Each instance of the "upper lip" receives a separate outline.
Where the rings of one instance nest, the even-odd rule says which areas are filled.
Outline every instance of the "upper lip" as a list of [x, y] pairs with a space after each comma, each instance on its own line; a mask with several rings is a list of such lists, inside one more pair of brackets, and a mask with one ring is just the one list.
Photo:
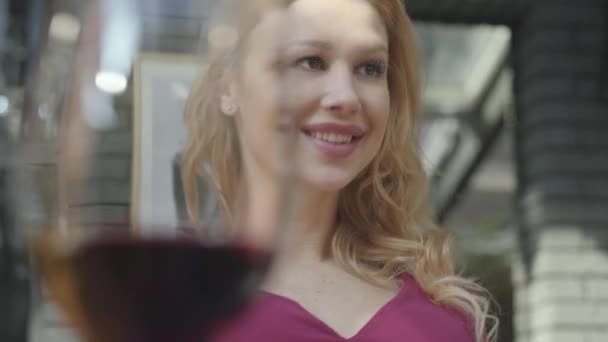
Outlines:
[[302, 126], [302, 130], [308, 133], [316, 132], [325, 133], [331, 133], [343, 135], [349, 135], [355, 137], [355, 138], [360, 137], [364, 134], [364, 130], [358, 126], [353, 124], [348, 124], [334, 123], [328, 122], [326, 123], [310, 124]]

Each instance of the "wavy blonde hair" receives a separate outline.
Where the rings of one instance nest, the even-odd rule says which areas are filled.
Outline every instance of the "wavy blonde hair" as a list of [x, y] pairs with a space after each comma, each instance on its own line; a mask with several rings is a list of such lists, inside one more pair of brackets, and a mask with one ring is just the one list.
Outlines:
[[[400, 0], [368, 0], [383, 20], [388, 33], [389, 51], [388, 81], [391, 111], [385, 137], [378, 153], [370, 164], [339, 194], [338, 223], [327, 242], [331, 256], [347, 270], [362, 279], [377, 285], [389, 285], [405, 273], [411, 274], [434, 302], [457, 310], [469, 317], [477, 341], [495, 341], [497, 333], [498, 319], [490, 312], [491, 304], [490, 295], [480, 285], [455, 273], [451, 251], [452, 237], [450, 233], [439, 228], [432, 219], [427, 206], [427, 179], [421, 163], [417, 137], [421, 97], [420, 65], [413, 27]], [[221, 46], [210, 45], [209, 68], [195, 84], [186, 104], [185, 116], [188, 132], [188, 139], [183, 158], [182, 175], [188, 213], [193, 222], [199, 221], [197, 181], [199, 177], [206, 178], [219, 194], [223, 208], [229, 212], [236, 196], [236, 188], [241, 171], [241, 160], [236, 127], [232, 118], [221, 113], [218, 100], [224, 89], [226, 75], [235, 70], [244, 54], [248, 33], [260, 20], [266, 10], [279, 6], [289, 6], [295, 0], [222, 1], [223, 6], [214, 27], [234, 28], [239, 35], [235, 43]]]

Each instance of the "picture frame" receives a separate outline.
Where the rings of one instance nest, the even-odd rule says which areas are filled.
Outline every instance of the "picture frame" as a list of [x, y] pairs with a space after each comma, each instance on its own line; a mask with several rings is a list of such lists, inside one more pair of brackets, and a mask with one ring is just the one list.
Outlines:
[[183, 117], [185, 103], [193, 82], [206, 68], [205, 59], [199, 55], [160, 53], [141, 53], [136, 60], [133, 77], [133, 141], [130, 219], [135, 228], [149, 230], [175, 230], [179, 224], [183, 203], [176, 203], [176, 193], [181, 193], [181, 189], [177, 189], [179, 182], [179, 157], [186, 140], [186, 132]]

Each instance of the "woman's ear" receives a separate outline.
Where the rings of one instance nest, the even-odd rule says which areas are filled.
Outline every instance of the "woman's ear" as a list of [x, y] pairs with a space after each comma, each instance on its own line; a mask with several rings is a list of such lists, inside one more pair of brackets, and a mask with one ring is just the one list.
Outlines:
[[229, 94], [225, 94], [221, 96], [220, 107], [223, 114], [230, 116], [234, 116], [238, 110], [238, 107], [235, 102], [233, 96], [227, 95]]
[[220, 105], [220, 109], [224, 115], [233, 116], [238, 113], [239, 109], [237, 98], [236, 86], [234, 83], [234, 76], [232, 71], [227, 71], [224, 75], [220, 81]]

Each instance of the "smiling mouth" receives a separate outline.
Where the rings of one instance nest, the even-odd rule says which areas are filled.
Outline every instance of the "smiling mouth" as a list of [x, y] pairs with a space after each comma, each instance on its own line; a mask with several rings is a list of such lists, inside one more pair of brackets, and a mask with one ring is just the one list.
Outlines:
[[361, 139], [361, 136], [346, 135], [344, 134], [328, 132], [311, 131], [303, 129], [302, 132], [309, 137], [313, 138], [313, 139], [332, 144], [337, 145], [344, 145], [352, 143], [357, 141]]

